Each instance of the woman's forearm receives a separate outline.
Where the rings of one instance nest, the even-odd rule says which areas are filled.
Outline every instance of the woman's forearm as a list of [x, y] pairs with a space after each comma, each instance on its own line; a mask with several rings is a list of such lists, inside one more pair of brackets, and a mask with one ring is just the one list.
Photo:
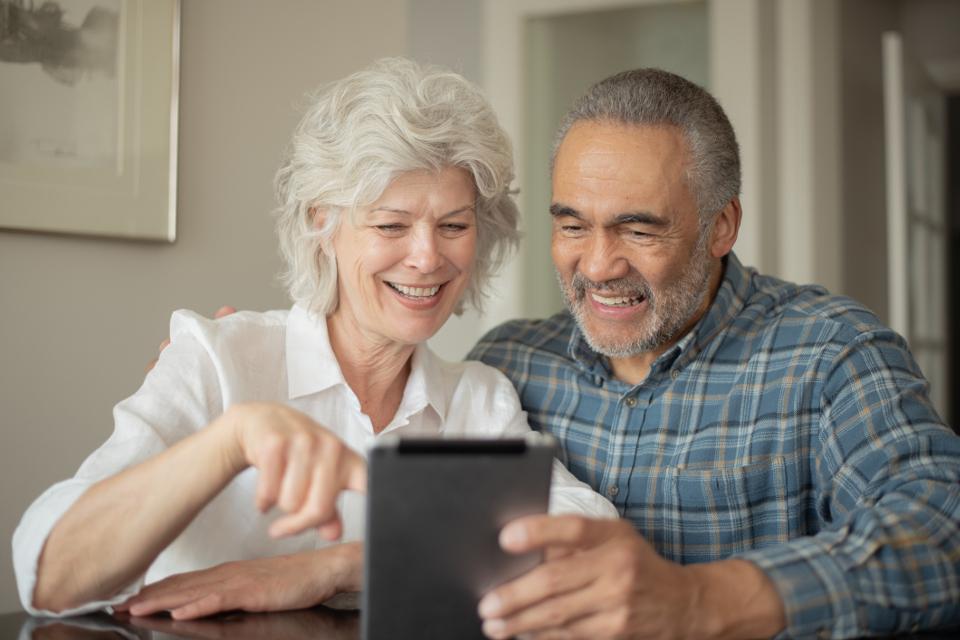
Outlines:
[[110, 598], [146, 571], [156, 556], [180, 534], [206, 504], [219, 493], [246, 464], [235, 443], [234, 428], [235, 417], [228, 412], [203, 429], [156, 456], [92, 486], [57, 522], [47, 539], [38, 562], [33, 604], [38, 610], [61, 611], [90, 601]]

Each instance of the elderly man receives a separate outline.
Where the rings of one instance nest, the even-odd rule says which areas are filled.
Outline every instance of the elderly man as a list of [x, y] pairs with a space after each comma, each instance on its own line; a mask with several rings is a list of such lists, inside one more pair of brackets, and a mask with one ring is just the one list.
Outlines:
[[614, 501], [624, 518], [620, 522], [539, 516], [512, 523], [502, 531], [501, 545], [511, 552], [546, 549], [547, 563], [487, 595], [479, 605], [486, 635], [497, 639], [534, 631], [533, 637], [769, 637], [785, 631], [790, 637], [852, 637], [960, 623], [960, 442], [931, 407], [926, 383], [903, 340], [859, 304], [812, 286], [796, 286], [743, 267], [732, 251], [740, 223], [738, 148], [731, 125], [715, 100], [700, 87], [663, 70], [639, 69], [604, 79], [579, 100], [561, 126], [553, 156], [553, 258], [568, 310], [548, 319], [509, 322], [488, 333], [468, 356], [500, 368], [515, 384], [533, 426], [558, 436], [568, 468]]

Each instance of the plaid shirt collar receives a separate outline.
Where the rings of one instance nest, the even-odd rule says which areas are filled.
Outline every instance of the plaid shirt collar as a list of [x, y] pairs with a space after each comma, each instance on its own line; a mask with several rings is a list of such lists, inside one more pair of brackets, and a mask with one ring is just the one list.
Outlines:
[[[655, 360], [650, 369], [650, 375], [673, 368], [682, 368], [696, 357], [720, 332], [724, 330], [743, 309], [751, 287], [752, 270], [744, 267], [732, 251], [723, 260], [724, 275], [716, 296], [708, 310], [692, 329], [675, 344]], [[584, 373], [594, 376], [597, 381], [608, 380], [613, 377], [609, 359], [593, 350], [589, 345], [579, 326], [575, 323], [568, 342], [568, 355]]]

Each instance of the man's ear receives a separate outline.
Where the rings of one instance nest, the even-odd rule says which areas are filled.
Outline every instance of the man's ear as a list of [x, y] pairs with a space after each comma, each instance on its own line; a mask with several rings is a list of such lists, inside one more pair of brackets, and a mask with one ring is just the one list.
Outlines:
[[721, 258], [729, 253], [732, 249], [738, 236], [742, 213], [739, 197], [735, 197], [716, 215], [713, 225], [710, 242], [710, 251], [713, 258]]

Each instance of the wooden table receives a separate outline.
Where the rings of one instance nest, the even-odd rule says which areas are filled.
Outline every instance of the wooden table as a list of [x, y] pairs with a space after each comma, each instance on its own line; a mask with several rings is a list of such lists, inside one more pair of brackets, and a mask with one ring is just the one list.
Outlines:
[[306, 610], [274, 613], [251, 613], [235, 612], [189, 622], [174, 621], [168, 617], [133, 618], [114, 616], [103, 613], [61, 620], [32, 617], [23, 612], [0, 615], [0, 638], [5, 640], [117, 640], [126, 638], [142, 640], [216, 638], [241, 640], [254, 639], [297, 640], [357, 640], [360, 636], [360, 621], [359, 612], [318, 607]]

